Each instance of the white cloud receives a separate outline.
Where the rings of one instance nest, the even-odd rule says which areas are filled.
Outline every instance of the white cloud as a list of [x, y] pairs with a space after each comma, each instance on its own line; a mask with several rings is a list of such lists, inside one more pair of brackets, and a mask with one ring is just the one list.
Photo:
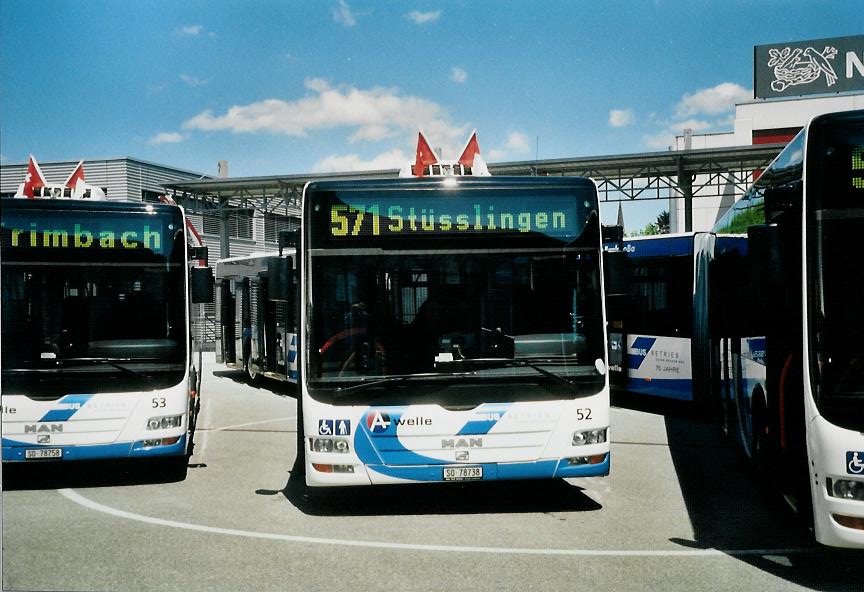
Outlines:
[[611, 127], [624, 127], [633, 123], [635, 118], [632, 110], [628, 109], [614, 109], [610, 111], [608, 123]]
[[481, 152], [487, 161], [500, 161], [514, 158], [520, 155], [530, 152], [531, 146], [531, 142], [529, 137], [523, 133], [519, 132], [512, 132], [508, 134], [504, 147], [491, 149], [486, 155]]
[[690, 118], [692, 119], [674, 121], [666, 124], [663, 130], [643, 136], [642, 141], [644, 145], [652, 149], [663, 150], [675, 145], [676, 141], [676, 136], [682, 136], [685, 129], [690, 129], [693, 133], [705, 132], [717, 128], [717, 123], [709, 121]]
[[693, 94], [685, 94], [676, 107], [676, 116], [681, 117], [689, 117], [695, 115], [716, 115], [732, 111], [737, 103], [743, 102], [752, 98], [752, 91], [737, 84], [726, 82], [710, 88], [700, 90]]
[[312, 173], [353, 171], [376, 170], [399, 168], [413, 160], [402, 149], [395, 149], [380, 154], [369, 160], [364, 160], [356, 154], [340, 155], [331, 155], [315, 163], [312, 168]]
[[185, 140], [185, 138], [182, 134], [175, 132], [161, 132], [151, 137], [147, 142], [148, 144], [153, 145], [168, 144], [179, 143]]
[[203, 26], [199, 25], [187, 25], [189, 26], [184, 26], [178, 29], [177, 32], [178, 34], [186, 36], [197, 36], [204, 30]]
[[649, 148], [657, 150], [664, 150], [668, 149], [675, 144], [675, 133], [665, 132], [661, 132], [654, 134], [649, 134], [642, 137], [642, 144]]
[[407, 14], [406, 17], [411, 20], [416, 24], [420, 25], [436, 21], [440, 18], [442, 11], [437, 11], [421, 12], [416, 10]]
[[695, 132], [701, 132], [710, 130], [716, 127], [716, 124], [709, 121], [696, 119], [688, 119], [672, 123], [669, 127], [669, 131], [675, 132], [678, 134], [682, 134], [684, 129], [689, 129]]
[[335, 21], [340, 24], [347, 27], [354, 27], [357, 23], [356, 15], [355, 14], [345, 0], [338, 0], [337, 4], [333, 9], [332, 14]]
[[435, 102], [418, 97], [401, 95], [397, 89], [376, 88], [362, 89], [346, 85], [337, 87], [320, 78], [306, 80], [307, 96], [294, 101], [267, 99], [245, 105], [234, 105], [222, 114], [215, 114], [209, 110], [202, 112], [183, 123], [183, 129], [211, 131], [229, 131], [235, 133], [270, 133], [304, 137], [313, 131], [343, 129], [351, 130], [350, 142], [375, 141], [396, 136], [404, 137], [406, 142], [415, 142], [417, 130], [422, 128], [433, 144], [455, 152], [464, 140], [468, 130], [467, 126], [453, 124], [446, 109]]
[[[685, 129], [689, 129], [696, 133], [727, 131], [733, 126], [735, 105], [750, 99], [753, 92], [737, 84], [726, 82], [712, 87], [684, 95], [675, 106], [673, 116], [665, 120], [654, 114], [649, 115], [648, 120], [657, 130], [642, 137], [642, 144], [649, 148], [662, 150], [675, 145], [675, 137], [683, 135]], [[610, 125], [613, 118], [610, 113]]]
[[181, 74], [180, 79], [189, 86], [193, 88], [199, 87], [208, 84], [209, 81], [185, 74]]
[[451, 70], [451, 74], [450, 78], [455, 82], [461, 84], [465, 83], [468, 77], [468, 73], [463, 69], [459, 67], [453, 67]]

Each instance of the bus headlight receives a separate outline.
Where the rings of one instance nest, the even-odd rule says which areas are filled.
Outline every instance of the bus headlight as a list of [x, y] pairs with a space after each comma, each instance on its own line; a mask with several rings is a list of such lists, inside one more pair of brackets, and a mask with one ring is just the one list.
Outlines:
[[325, 452], [348, 453], [350, 449], [349, 443], [346, 439], [323, 438], [311, 438], [311, 444], [312, 450], [316, 452]]
[[826, 478], [826, 484], [829, 495], [836, 498], [860, 501], [864, 501], [864, 481], [859, 481], [851, 480]]
[[147, 426], [147, 430], [153, 430], [177, 428], [182, 426], [182, 415], [171, 416], [155, 417], [148, 419]]
[[573, 434], [572, 445], [575, 446], [580, 446], [607, 442], [607, 428], [601, 428], [597, 429], [576, 432]]

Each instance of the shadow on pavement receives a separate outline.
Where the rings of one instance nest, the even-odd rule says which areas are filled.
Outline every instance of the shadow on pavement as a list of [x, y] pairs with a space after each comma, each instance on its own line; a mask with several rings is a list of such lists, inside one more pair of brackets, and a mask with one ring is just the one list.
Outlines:
[[694, 541], [671, 540], [685, 548], [717, 549], [779, 578], [816, 590], [843, 591], [864, 589], [862, 551], [832, 549], [818, 545], [806, 519], [793, 513], [776, 490], [758, 476], [746, 457], [722, 434], [715, 422], [683, 414], [666, 416], [665, 422], [670, 451], [694, 533]]
[[266, 377], [259, 377], [252, 381], [245, 372], [241, 370], [219, 370], [212, 373], [214, 377], [220, 378], [229, 379], [236, 383], [255, 389], [263, 390], [271, 392], [279, 396], [286, 397], [296, 398], [297, 394], [297, 385], [294, 383], [287, 382]]
[[185, 479], [185, 471], [178, 471], [177, 465], [162, 463], [154, 459], [134, 459], [136, 460], [82, 461], [55, 463], [4, 463], [2, 467], [2, 487], [3, 491], [28, 490], [45, 490], [71, 488], [90, 488], [158, 484], [178, 482]]
[[[436, 484], [387, 485], [371, 487], [308, 488], [296, 462], [287, 484], [281, 492], [292, 504], [305, 514], [316, 516], [365, 516], [487, 514], [576, 512], [596, 511], [602, 509], [601, 505], [583, 493], [583, 489], [564, 480], [509, 481]], [[273, 493], [260, 491], [260, 494]]]

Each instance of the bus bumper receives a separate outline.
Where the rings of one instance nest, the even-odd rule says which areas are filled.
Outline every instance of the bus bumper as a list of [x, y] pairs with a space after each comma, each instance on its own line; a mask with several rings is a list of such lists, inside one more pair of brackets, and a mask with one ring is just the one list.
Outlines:
[[[2, 439], [2, 462], [74, 461], [84, 460], [138, 458], [144, 458], [168, 456], [180, 456], [186, 453], [186, 435], [182, 435], [175, 443], [152, 445], [152, 441], [140, 441], [90, 445], [56, 446], [44, 445], [40, 446], [7, 439]], [[49, 453], [46, 451], [60, 451]]]
[[[450, 464], [432, 465], [409, 465], [401, 466], [377, 464], [359, 465], [352, 466], [351, 471], [332, 472], [319, 470], [320, 465], [311, 462], [307, 465], [306, 480], [308, 486], [342, 486], [379, 484], [447, 482], [444, 476], [444, 469], [462, 466]], [[481, 463], [464, 466], [478, 467], [482, 468], [482, 477], [476, 481], [487, 481], [568, 478], [603, 476], [609, 475], [611, 454], [607, 452], [588, 464], [581, 459], [541, 460], [532, 462], [502, 463]]]
[[859, 432], [838, 427], [820, 416], [813, 419], [807, 430], [807, 442], [810, 465], [810, 484], [813, 503], [814, 533], [817, 541], [827, 546], [864, 549], [864, 470], [859, 459], [864, 459], [864, 440]]

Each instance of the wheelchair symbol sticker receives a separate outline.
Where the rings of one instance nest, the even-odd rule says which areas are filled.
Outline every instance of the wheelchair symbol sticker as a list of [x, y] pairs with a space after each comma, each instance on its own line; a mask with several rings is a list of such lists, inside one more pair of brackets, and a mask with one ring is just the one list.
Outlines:
[[858, 451], [846, 451], [847, 470], [847, 474], [860, 475], [864, 474], [864, 452]]
[[334, 435], [334, 420], [323, 419], [319, 421], [319, 435], [326, 436], [330, 436]]

